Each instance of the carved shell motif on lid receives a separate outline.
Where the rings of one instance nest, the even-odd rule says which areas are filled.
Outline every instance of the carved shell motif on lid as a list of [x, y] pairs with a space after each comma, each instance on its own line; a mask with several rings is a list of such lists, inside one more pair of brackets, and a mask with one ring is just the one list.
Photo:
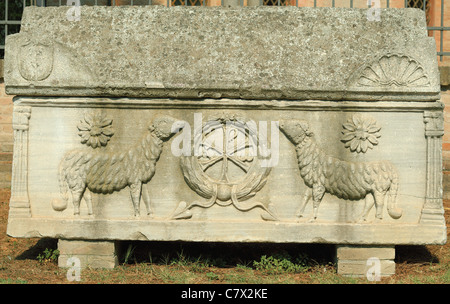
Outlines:
[[357, 82], [358, 86], [369, 87], [423, 87], [430, 86], [430, 82], [428, 76], [419, 62], [403, 54], [386, 54], [376, 60], [363, 68], [361, 73]]

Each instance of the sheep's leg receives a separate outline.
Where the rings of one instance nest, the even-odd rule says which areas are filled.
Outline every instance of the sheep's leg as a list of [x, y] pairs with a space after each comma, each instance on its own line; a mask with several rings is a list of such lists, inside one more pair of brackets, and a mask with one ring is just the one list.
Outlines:
[[374, 197], [376, 209], [376, 216], [375, 214], [376, 219], [381, 220], [383, 217], [383, 210], [385, 197], [385, 193], [379, 192], [380, 191], [375, 191], [374, 193]]
[[375, 203], [375, 199], [374, 195], [370, 196], [371, 195], [366, 195], [365, 199], [364, 210], [363, 208], [363, 213], [359, 221], [362, 222], [368, 221], [367, 220], [367, 218], [368, 214], [374, 205]]
[[139, 217], [140, 213], [140, 200], [142, 187], [142, 183], [141, 182], [137, 182], [137, 183], [130, 184], [130, 191], [132, 202], [133, 204], [135, 217]]
[[92, 201], [92, 197], [90, 192], [87, 188], [84, 192], [84, 193], [83, 197], [87, 205], [88, 209], [88, 214], [91, 215], [93, 214]]
[[312, 193], [313, 203], [313, 217], [310, 221], [310, 222], [314, 222], [317, 218], [318, 213], [318, 209], [322, 199], [325, 193], [325, 188], [321, 185], [313, 185]]
[[308, 188], [305, 193], [303, 197], [303, 199], [299, 208], [297, 212], [296, 213], [296, 217], [303, 217], [304, 210], [307, 204], [311, 198], [312, 196], [312, 189], [310, 188]]
[[143, 184], [142, 187], [142, 197], [146, 207], [147, 213], [147, 215], [151, 216], [153, 215], [153, 211], [151, 207], [150, 195], [149, 193], [148, 186], [147, 184]]
[[85, 191], [85, 187], [79, 187], [75, 189], [71, 189], [72, 199], [74, 207], [74, 215], [80, 215], [80, 203], [82, 198]]

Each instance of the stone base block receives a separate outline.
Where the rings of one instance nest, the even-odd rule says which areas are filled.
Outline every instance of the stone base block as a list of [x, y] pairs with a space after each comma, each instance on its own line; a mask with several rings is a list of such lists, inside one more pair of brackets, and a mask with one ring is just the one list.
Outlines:
[[68, 260], [71, 258], [78, 258], [80, 263], [81, 268], [91, 267], [92, 268], [105, 268], [110, 269], [116, 267], [118, 264], [118, 252], [116, 242], [112, 241], [98, 241], [64, 240], [60, 239], [58, 242], [58, 249], [60, 253], [58, 260], [58, 267], [72, 267], [74, 260]]
[[338, 245], [336, 248], [336, 255], [337, 271], [340, 275], [355, 277], [366, 277], [371, 280], [375, 280], [375, 276], [383, 277], [390, 276], [395, 274], [395, 246], [364, 246], [342, 245]]

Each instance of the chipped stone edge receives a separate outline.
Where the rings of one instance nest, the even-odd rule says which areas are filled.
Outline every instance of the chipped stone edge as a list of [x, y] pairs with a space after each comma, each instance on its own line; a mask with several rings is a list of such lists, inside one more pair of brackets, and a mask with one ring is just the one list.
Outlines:
[[88, 240], [111, 240], [178, 241], [219, 242], [262, 242], [285, 243], [320, 243], [335, 244], [406, 245], [445, 244], [447, 240], [446, 227], [441, 225], [407, 224], [376, 224], [330, 223], [263, 222], [259, 221], [234, 221], [232, 226], [229, 221], [188, 221], [166, 220], [141, 220], [71, 219], [28, 218], [9, 218], [7, 234], [12, 237], [24, 238], [37, 237], [41, 238], [45, 237], [65, 239]]

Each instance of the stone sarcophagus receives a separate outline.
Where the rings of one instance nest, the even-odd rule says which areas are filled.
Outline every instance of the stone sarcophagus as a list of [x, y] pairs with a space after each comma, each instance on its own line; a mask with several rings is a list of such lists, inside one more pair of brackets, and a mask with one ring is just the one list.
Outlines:
[[15, 135], [12, 192], [7, 234], [16, 237], [47, 237], [60, 239], [60, 265], [70, 255], [78, 255], [90, 266], [114, 265], [114, 244], [121, 240], [167, 240], [231, 242], [328, 243], [337, 245], [338, 272], [363, 275], [368, 257], [380, 257], [383, 275], [394, 274], [394, 246], [400, 244], [442, 244], [447, 241], [442, 200], [441, 138], [443, 134], [443, 114], [434, 39], [427, 36], [425, 15], [416, 9], [385, 9], [380, 12], [381, 21], [370, 21], [366, 10], [323, 8], [256, 8], [150, 7], [81, 7], [79, 21], [67, 17], [68, 8], [26, 8], [20, 34], [8, 36], [6, 44], [5, 77], [7, 93], [15, 95], [13, 125]]

